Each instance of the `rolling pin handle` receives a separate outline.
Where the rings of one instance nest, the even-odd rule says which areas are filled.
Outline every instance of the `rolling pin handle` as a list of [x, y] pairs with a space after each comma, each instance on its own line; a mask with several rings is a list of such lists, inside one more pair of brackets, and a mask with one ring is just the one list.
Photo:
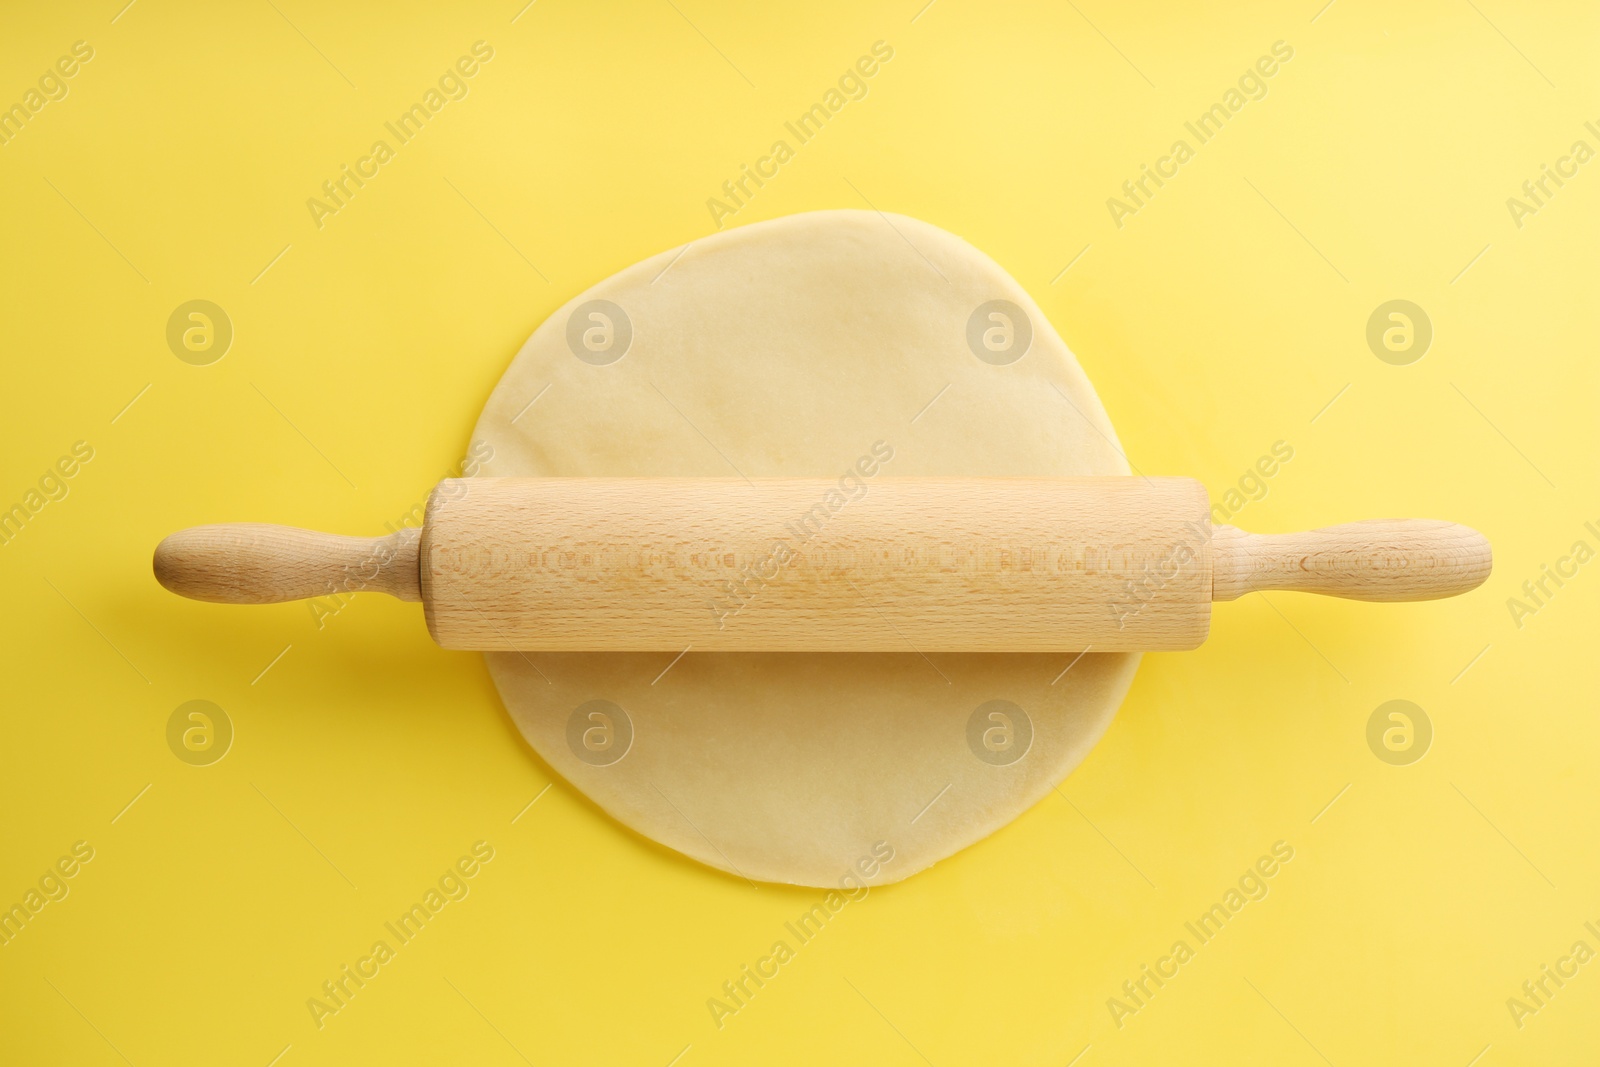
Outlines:
[[406, 601], [421, 601], [418, 569], [420, 528], [405, 528], [389, 536], [376, 538], [347, 537], [291, 527], [263, 524], [227, 524], [192, 527], [167, 536], [155, 549], [153, 567], [156, 578], [166, 589], [195, 600], [237, 604], [266, 604], [367, 590], [384, 592]]
[[1213, 529], [1213, 601], [1232, 600], [1255, 590], [1291, 590], [1373, 602], [1395, 602], [1439, 599], [1470, 591], [1485, 582], [1493, 565], [1491, 547], [1484, 535], [1467, 526], [1439, 520], [1410, 519], [1361, 521], [1296, 533], [1270, 535], [1252, 534], [1224, 525]]

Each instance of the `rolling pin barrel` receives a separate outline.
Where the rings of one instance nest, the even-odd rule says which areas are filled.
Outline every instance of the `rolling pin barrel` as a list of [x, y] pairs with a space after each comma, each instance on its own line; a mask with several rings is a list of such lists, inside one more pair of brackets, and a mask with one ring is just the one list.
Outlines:
[[441, 483], [430, 502], [422, 541], [421, 583], [430, 631], [447, 648], [572, 650], [979, 651], [1194, 648], [1204, 641], [1209, 625], [1212, 578], [1206, 493], [1190, 479], [929, 479], [844, 483], [809, 479], [472, 479]]
[[156, 550], [156, 576], [170, 589], [198, 599], [255, 604], [368, 588], [423, 602], [430, 632], [447, 649], [541, 651], [1082, 651], [1180, 650], [1197, 647], [1208, 634], [1211, 603], [1258, 589], [1290, 589], [1369, 600], [1428, 600], [1476, 588], [1490, 573], [1490, 549], [1482, 534], [1457, 524], [1424, 520], [1382, 520], [1285, 535], [1255, 535], [1211, 523], [1207, 494], [1188, 478], [914, 479], [481, 479], [446, 479], [430, 497], [424, 527], [366, 540], [258, 525], [200, 527], [172, 535]]

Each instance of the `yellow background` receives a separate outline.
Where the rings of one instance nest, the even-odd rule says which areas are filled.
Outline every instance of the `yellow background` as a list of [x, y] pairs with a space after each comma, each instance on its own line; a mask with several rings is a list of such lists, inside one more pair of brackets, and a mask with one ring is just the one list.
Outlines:
[[[97, 854], [0, 955], [0, 1060], [33, 1064], [642, 1063], [1234, 1063], [1574, 1064], [1600, 1044], [1600, 963], [1591, 962], [1519, 1030], [1505, 1002], [1600, 920], [1594, 659], [1600, 563], [1590, 563], [1518, 629], [1505, 602], [1600, 520], [1595, 451], [1598, 161], [1517, 228], [1504, 202], [1599, 120], [1593, 7], [1478, 1], [1192, 4], [824, 4], [752, 9], [706, 0], [363, 5], [109, 3], [10, 5], [0, 37], [0, 103], [17, 99], [80, 38], [96, 55], [0, 154], [1, 254], [0, 507], [17, 501], [80, 439], [95, 456], [0, 554], [5, 658], [0, 903], [12, 903], [77, 839]], [[1238, 522], [1271, 532], [1377, 515], [1454, 517], [1491, 536], [1496, 570], [1483, 589], [1448, 603], [1380, 607], [1284, 594], [1221, 605], [1202, 651], [1148, 656], [1115, 725], [1062, 791], [981, 845], [849, 908], [720, 1031], [704, 1003], [821, 894], [726, 878], [630, 835], [560, 783], [527, 809], [550, 779], [501, 710], [480, 658], [433, 647], [415, 606], [363, 596], [318, 629], [305, 605], [223, 610], [167, 595], [149, 576], [150, 548], [171, 529], [247, 518], [366, 533], [406, 513], [461, 455], [481, 404], [520, 343], [551, 310], [614, 270], [713, 230], [705, 201], [881, 38], [896, 54], [852, 103], [731, 221], [870, 204], [925, 219], [973, 241], [1022, 281], [1081, 359], [1141, 471], [1199, 476], [1218, 499], [1277, 440], [1296, 451]], [[477, 839], [497, 850], [470, 890], [319, 1031], [304, 1004]], [[496, 50], [470, 86], [320, 231], [304, 204], [480, 38]], [[1279, 839], [1296, 857], [1146, 1008], [1117, 1028], [1105, 1004]], [[1104, 204], [1279, 39], [1296, 50], [1268, 87], [1120, 230]], [[1380, 363], [1363, 338], [1372, 309], [1395, 297], [1419, 303], [1435, 326], [1431, 351], [1409, 367]], [[1411, 766], [1387, 766], [1366, 746], [1367, 717], [1388, 699], [1414, 700], [1433, 722], [1432, 750]], [[167, 749], [167, 717], [191, 698], [222, 706], [237, 734], [220, 763], [190, 767]], [[191, 367], [166, 347], [167, 317], [192, 298], [223, 306], [237, 335], [219, 363]]]

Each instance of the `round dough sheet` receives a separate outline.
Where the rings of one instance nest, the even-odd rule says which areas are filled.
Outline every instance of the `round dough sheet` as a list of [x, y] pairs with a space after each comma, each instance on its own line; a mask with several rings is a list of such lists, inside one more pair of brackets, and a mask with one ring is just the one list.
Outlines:
[[[838, 209], [798, 215], [722, 232], [631, 266], [572, 300], [534, 331], [492, 394], [474, 433], [494, 451], [479, 473], [495, 476], [805, 476], [837, 479], [827, 507], [846, 508], [881, 479], [912, 476], [1060, 476], [1129, 473], [1113, 429], [1081, 367], [1023, 288], [988, 257], [946, 231], [904, 216]], [[625, 826], [697, 860], [744, 878], [822, 887], [898, 881], [980, 840], [1040, 800], [1078, 764], [1103, 733], [1132, 681], [1138, 654], [923, 654], [910, 646], [892, 653], [489, 653], [486, 660], [502, 698], [527, 741], [552, 768]], [[760, 590], [756, 583], [706, 591], [707, 607], [731, 627]], [[799, 549], [786, 567], [805, 567], [804, 550], [783, 516], [774, 516], [774, 537]]]

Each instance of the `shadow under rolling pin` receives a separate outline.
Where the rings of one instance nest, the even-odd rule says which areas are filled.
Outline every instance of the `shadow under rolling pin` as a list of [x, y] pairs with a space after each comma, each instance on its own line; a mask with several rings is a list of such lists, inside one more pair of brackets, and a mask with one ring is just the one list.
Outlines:
[[1211, 523], [1208, 496], [1199, 482], [1187, 478], [1090, 477], [1082, 478], [906, 478], [846, 486], [829, 479], [480, 478], [443, 480], [431, 494], [423, 526], [379, 538], [345, 537], [280, 526], [240, 524], [195, 527], [169, 535], [155, 550], [154, 571], [163, 587], [196, 600], [257, 605], [369, 589], [423, 604], [430, 633], [446, 649], [541, 651], [809, 651], [1034, 652], [1182, 650], [1198, 647], [1209, 633], [1211, 603], [1259, 590], [1294, 590], [1368, 601], [1428, 601], [1470, 591], [1491, 573], [1491, 547], [1482, 533], [1455, 523], [1426, 519], [1369, 520], [1292, 534], [1258, 535]]

